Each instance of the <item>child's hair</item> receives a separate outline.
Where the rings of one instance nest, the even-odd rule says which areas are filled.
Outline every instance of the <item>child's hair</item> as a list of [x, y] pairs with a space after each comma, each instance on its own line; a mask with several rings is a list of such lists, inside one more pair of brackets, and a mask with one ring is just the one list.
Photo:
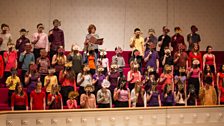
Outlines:
[[[16, 84], [15, 90], [15, 94], [18, 94], [18, 87], [23, 85], [19, 82]], [[24, 94], [23, 89], [20, 93], [21, 96], [25, 95]]]
[[224, 67], [224, 65], [223, 63], [220, 67], [219, 72], [224, 73], [224, 70], [221, 68]]

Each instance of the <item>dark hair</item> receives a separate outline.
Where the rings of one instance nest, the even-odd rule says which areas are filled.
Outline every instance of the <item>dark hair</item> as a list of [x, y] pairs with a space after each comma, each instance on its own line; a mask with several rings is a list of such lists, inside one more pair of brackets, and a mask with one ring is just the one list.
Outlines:
[[180, 30], [182, 29], [178, 26], [174, 28], [174, 31], [179, 30]]
[[[18, 87], [21, 86], [22, 86], [22, 84], [18, 82], [16, 85], [15, 90], [15, 94], [18, 94]], [[24, 94], [23, 89], [20, 93], [21, 96], [25, 95]]]
[[200, 48], [199, 44], [195, 43], [193, 45], [193, 50], [191, 51], [196, 51], [194, 49], [197, 45], [198, 49], [197, 52], [200, 52]]
[[220, 72], [224, 73], [224, 70], [223, 72], [222, 68], [224, 65], [223, 63], [220, 67], [219, 73]]
[[4, 23], [2, 24], [1, 25], [1, 29], [3, 29], [3, 27], [10, 27], [6, 24]]
[[94, 24], [90, 24], [88, 28], [88, 33], [91, 34], [91, 30], [94, 29], [96, 30], [96, 26]]
[[[117, 89], [120, 89], [127, 90], [126, 83], [127, 82], [125, 76], [123, 76], [119, 78], [118, 81]], [[123, 85], [121, 88], [122, 83]]]
[[210, 67], [209, 65], [207, 64], [206, 63], [203, 71], [204, 75], [207, 75], [208, 73], [212, 73], [211, 70], [211, 67], [210, 70], [210, 71], [207, 71], [207, 67], [209, 66]]
[[44, 24], [40, 23], [38, 25], [37, 23], [37, 28], [42, 25]]
[[209, 48], [214, 48], [210, 45], [208, 45], [206, 49], [206, 53], [207, 53]]
[[140, 29], [139, 28], [135, 28], [134, 31], [135, 32], [140, 31]]

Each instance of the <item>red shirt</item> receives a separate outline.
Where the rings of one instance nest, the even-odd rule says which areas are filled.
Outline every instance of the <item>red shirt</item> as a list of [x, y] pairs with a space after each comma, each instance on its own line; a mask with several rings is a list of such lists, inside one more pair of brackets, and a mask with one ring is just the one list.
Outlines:
[[33, 99], [32, 106], [32, 110], [43, 110], [44, 108], [43, 104], [45, 103], [43, 103], [45, 100], [45, 94], [42, 90], [40, 93], [37, 93], [35, 90], [31, 92], [30, 97], [31, 98]]
[[200, 67], [202, 71], [202, 56], [200, 52], [196, 54], [198, 55], [196, 55], [192, 52], [190, 52], [189, 55], [188, 61], [189, 67], [192, 67], [192, 63], [193, 59], [195, 59], [199, 60], [200, 64]]
[[28, 106], [28, 98], [26, 93], [24, 91], [23, 94], [24, 92], [23, 96], [21, 96], [15, 93], [12, 94], [11, 99], [11, 106], [14, 107], [14, 105], [22, 106], [26, 105], [24, 106]]
[[0, 54], [0, 77], [3, 77], [4, 69], [4, 62], [2, 56]]
[[61, 102], [62, 97], [60, 93], [57, 95], [48, 94], [48, 101], [51, 101], [52, 100], [52, 96], [56, 97], [55, 98], [55, 102], [57, 103]]
[[205, 64], [212, 65], [214, 65], [214, 56], [208, 56], [208, 54], [205, 58], [206, 62], [205, 60]]

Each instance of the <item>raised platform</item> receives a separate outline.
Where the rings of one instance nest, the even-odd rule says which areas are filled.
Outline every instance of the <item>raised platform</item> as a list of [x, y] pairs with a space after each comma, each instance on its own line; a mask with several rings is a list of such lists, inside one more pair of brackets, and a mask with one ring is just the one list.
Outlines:
[[36, 111], [8, 111], [0, 112], [0, 126], [152, 126], [150, 125], [157, 126], [217, 126], [223, 126], [224, 122], [224, 106], [198, 106], [196, 107], [164, 107], [142, 108], [125, 108], [103, 109], [88, 109], [66, 110], [58, 110]]

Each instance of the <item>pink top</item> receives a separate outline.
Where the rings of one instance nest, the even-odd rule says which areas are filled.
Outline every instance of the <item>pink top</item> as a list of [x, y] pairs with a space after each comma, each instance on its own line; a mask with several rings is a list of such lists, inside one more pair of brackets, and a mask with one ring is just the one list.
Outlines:
[[6, 51], [5, 53], [4, 51], [4, 55], [3, 53], [5, 61], [7, 58], [7, 62], [4, 64], [6, 64], [5, 69], [5, 71], [10, 71], [12, 67], [13, 69], [13, 67], [16, 68], [17, 56], [17, 52], [16, 51], [12, 51], [10, 52]]
[[80, 105], [84, 108], [96, 108], [96, 99], [94, 94], [92, 94], [89, 96], [85, 94], [82, 94], [80, 98]]
[[[127, 80], [131, 82], [129, 83], [134, 83], [138, 80], [141, 81], [141, 74], [138, 70], [137, 72], [129, 71], [128, 73]], [[132, 77], [132, 76], [134, 76], [133, 80]]]
[[77, 107], [77, 101], [75, 100], [68, 99], [67, 101], [67, 105], [69, 109], [76, 109]]
[[37, 39], [38, 35], [40, 37], [37, 43], [35, 45], [34, 43], [34, 48], [38, 48], [36, 49], [42, 48], [46, 50], [48, 53], [49, 49], [49, 45], [48, 36], [46, 33], [34, 33], [32, 37], [32, 41], [38, 40]]
[[129, 91], [129, 89], [125, 90], [118, 90], [118, 95], [119, 93], [118, 97], [118, 101], [125, 102], [129, 100], [129, 95], [128, 97]]
[[197, 69], [193, 69], [191, 76], [193, 78], [198, 78], [199, 77], [200, 69], [198, 67]]

